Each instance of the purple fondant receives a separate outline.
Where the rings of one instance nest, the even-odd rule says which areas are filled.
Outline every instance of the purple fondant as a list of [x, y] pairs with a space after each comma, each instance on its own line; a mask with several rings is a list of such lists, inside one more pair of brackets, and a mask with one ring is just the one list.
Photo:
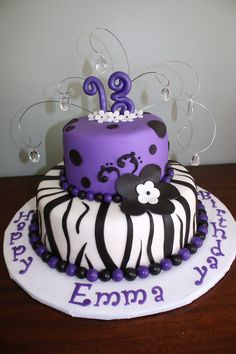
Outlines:
[[143, 279], [147, 278], [149, 274], [149, 268], [146, 266], [139, 266], [137, 269], [137, 273], [138, 277], [142, 278]]
[[199, 215], [198, 220], [200, 222], [204, 221], [208, 221], [208, 216], [205, 214], [201, 214], [203, 215]]
[[56, 256], [52, 256], [49, 260], [48, 262], [48, 266], [53, 269], [54, 269], [56, 268], [59, 261], [59, 260]]
[[188, 248], [183, 248], [179, 250], [178, 254], [181, 256], [182, 260], [186, 261], [187, 260], [191, 257], [191, 253]]
[[208, 230], [207, 226], [203, 225], [201, 225], [197, 227], [197, 231], [200, 231], [206, 234], [207, 234]]
[[76, 265], [72, 264], [68, 264], [68, 267], [67, 265], [65, 273], [69, 276], [74, 276], [76, 272], [77, 268]]
[[37, 255], [41, 257], [46, 250], [47, 252], [47, 248], [43, 245], [42, 245], [40, 246], [36, 249], [36, 251]]
[[29, 229], [29, 231], [38, 231], [38, 225], [36, 224], [32, 224], [34, 223], [30, 224]]
[[115, 269], [112, 273], [112, 279], [117, 282], [121, 282], [119, 281], [123, 280], [124, 276], [123, 271], [120, 269]]
[[191, 241], [197, 248], [200, 248], [202, 246], [203, 242], [203, 241], [200, 237], [196, 236], [194, 236]]
[[40, 237], [38, 236], [34, 236], [30, 238], [30, 244], [32, 245], [35, 241], [39, 241], [40, 239]]
[[107, 110], [107, 104], [105, 91], [102, 83], [97, 77], [91, 76], [84, 81], [83, 87], [84, 91], [87, 95], [95, 95], [97, 92], [99, 96], [99, 99], [100, 109], [104, 111], [105, 113]]
[[[161, 170], [161, 179], [165, 173], [165, 167], [168, 160], [168, 138], [167, 134], [162, 138], [157, 135], [153, 129], [149, 127], [147, 123], [151, 120], [161, 121], [161, 119], [151, 114], [144, 114], [142, 119], [136, 119], [132, 122], [120, 122], [118, 129], [108, 129], [106, 128], [109, 123], [98, 124], [97, 121], [89, 121], [87, 117], [83, 117], [74, 123], [75, 128], [69, 132], [63, 132], [65, 165], [68, 182], [76, 187], [80, 190], [84, 188], [81, 183], [81, 179], [85, 176], [90, 179], [91, 185], [88, 189], [94, 193], [112, 194], [116, 193], [115, 184], [118, 176], [116, 172], [112, 171], [107, 173], [108, 180], [105, 183], [98, 180], [97, 176], [102, 166], [105, 166], [108, 161], [113, 163], [113, 167], [116, 167], [119, 171], [120, 175], [134, 171], [134, 165], [127, 159], [124, 167], [120, 167], [116, 164], [120, 157], [129, 154], [134, 153], [136, 158], [140, 156], [143, 164], [139, 163], [134, 174], [138, 176], [142, 168], [148, 164], [156, 164], [160, 166]], [[69, 153], [73, 150], [79, 151], [82, 163], [78, 166], [74, 165], [71, 161]], [[157, 153], [152, 156], [149, 152], [149, 146], [154, 143], [157, 147]]]
[[160, 263], [161, 265], [162, 270], [166, 271], [172, 268], [172, 263], [170, 259], [169, 258], [166, 258], [162, 259]]
[[89, 269], [87, 272], [87, 279], [92, 282], [96, 281], [98, 278], [98, 272], [97, 270], [92, 268], [93, 269]]

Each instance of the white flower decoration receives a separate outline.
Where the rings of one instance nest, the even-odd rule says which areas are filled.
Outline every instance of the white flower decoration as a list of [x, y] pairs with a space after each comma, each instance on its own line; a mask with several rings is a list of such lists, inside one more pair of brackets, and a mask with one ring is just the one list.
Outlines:
[[88, 114], [88, 118], [90, 121], [95, 120], [95, 116], [96, 117], [98, 113], [96, 110], [95, 112], [91, 113]]
[[120, 112], [118, 111], [114, 111], [113, 116], [113, 122], [117, 122], [116, 123], [120, 121]]
[[135, 117], [138, 118], [143, 118], [143, 110], [137, 110], [139, 111], [135, 110]]
[[95, 119], [99, 122], [97, 123], [102, 123], [107, 121], [107, 116], [108, 116], [107, 112], [105, 112], [102, 110], [101, 109], [95, 117]]
[[112, 112], [108, 112], [107, 118], [107, 122], [113, 122], [114, 117], [114, 113]]
[[160, 195], [160, 191], [156, 188], [154, 187], [154, 183], [151, 181], [147, 181], [143, 184], [140, 184], [136, 186], [136, 190], [138, 194], [138, 201], [142, 204], [150, 203], [151, 204], [157, 204], [158, 202], [158, 198]]

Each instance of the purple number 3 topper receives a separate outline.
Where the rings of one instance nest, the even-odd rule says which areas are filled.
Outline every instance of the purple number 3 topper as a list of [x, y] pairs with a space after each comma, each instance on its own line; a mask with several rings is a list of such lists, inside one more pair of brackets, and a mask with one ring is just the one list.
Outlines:
[[[126, 109], [131, 113], [133, 113], [135, 109], [135, 106], [132, 100], [125, 96], [130, 92], [132, 84], [130, 78], [125, 72], [117, 71], [111, 75], [108, 81], [108, 87], [114, 91], [111, 95], [111, 99], [115, 102], [111, 108], [112, 112], [119, 110], [122, 115]], [[104, 87], [101, 81], [97, 77], [91, 76], [85, 80], [83, 87], [84, 91], [87, 95], [95, 95], [98, 91], [99, 99], [100, 109], [106, 112], [107, 110], [107, 102]]]

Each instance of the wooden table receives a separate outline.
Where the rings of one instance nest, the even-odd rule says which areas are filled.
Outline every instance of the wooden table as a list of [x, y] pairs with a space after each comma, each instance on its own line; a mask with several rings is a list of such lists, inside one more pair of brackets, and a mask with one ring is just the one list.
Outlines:
[[[188, 353], [223, 353], [227, 354], [236, 353], [236, 261], [226, 276], [209, 292], [189, 305], [166, 313], [128, 320], [104, 321], [73, 318], [41, 304], [29, 297], [15, 282], [10, 279], [5, 265], [2, 260], [0, 272], [0, 302], [1, 306], [0, 337], [0, 353], [34, 353], [102, 353], [126, 353]], [[236, 218], [236, 164], [201, 166], [197, 168], [191, 166], [190, 171], [200, 186], [210, 191], [222, 201]], [[35, 192], [40, 176], [26, 177], [0, 178], [0, 188], [1, 192], [0, 203], [0, 235], [3, 240], [4, 231], [13, 216], [26, 201], [35, 195]]]

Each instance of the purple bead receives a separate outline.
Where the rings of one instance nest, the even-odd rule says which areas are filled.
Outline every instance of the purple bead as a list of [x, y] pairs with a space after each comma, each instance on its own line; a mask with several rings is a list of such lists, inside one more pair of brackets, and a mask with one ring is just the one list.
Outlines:
[[203, 225], [201, 225], [197, 227], [197, 231], [200, 231], [206, 234], [208, 233], [208, 229], [207, 226]]
[[73, 196], [75, 197], [78, 196], [79, 191], [78, 188], [75, 187], [71, 189], [73, 190], [71, 191]]
[[149, 274], [149, 270], [147, 266], [139, 266], [137, 269], [137, 273], [138, 277], [142, 278], [143, 279], [147, 278]]
[[97, 270], [92, 268], [93, 269], [89, 269], [87, 272], [87, 280], [92, 281], [90, 282], [95, 282], [98, 278], [98, 272]]
[[204, 221], [208, 221], [208, 216], [205, 214], [201, 214], [203, 215], [199, 215], [198, 220], [199, 222]]
[[203, 242], [203, 241], [200, 237], [196, 236], [194, 236], [191, 241], [192, 245], [193, 244], [198, 248], [200, 248], [202, 246]]
[[178, 253], [181, 257], [182, 259], [182, 260], [186, 261], [187, 260], [191, 257], [191, 253], [188, 248], [181, 248]]
[[201, 210], [205, 210], [205, 206], [202, 204], [198, 204], [198, 209]]
[[39, 241], [40, 239], [40, 237], [38, 236], [34, 236], [30, 238], [30, 244], [32, 245], [35, 241]]
[[104, 197], [104, 202], [110, 203], [112, 200], [112, 195], [108, 194], [105, 194]]
[[167, 175], [165, 175], [162, 180], [162, 182], [166, 183], [170, 183], [171, 181], [171, 176]]
[[32, 231], [38, 231], [38, 225], [36, 224], [32, 224], [32, 222], [29, 226], [29, 230]]
[[123, 281], [124, 275], [122, 270], [117, 268], [118, 269], [115, 269], [112, 273], [112, 279], [117, 282], [120, 282], [122, 279]]
[[65, 192], [69, 187], [69, 183], [65, 182], [62, 184], [62, 188]]
[[92, 192], [88, 191], [86, 195], [86, 199], [90, 201], [93, 201], [94, 199], [94, 194]]
[[60, 178], [60, 182], [67, 182], [67, 179], [65, 175], [61, 175]]
[[48, 266], [53, 269], [54, 269], [56, 268], [59, 261], [59, 259], [57, 257], [53, 256], [49, 259], [48, 264]]
[[167, 170], [167, 174], [172, 177], [174, 176], [174, 170], [171, 168], [170, 168]]
[[43, 245], [39, 246], [36, 250], [36, 254], [40, 257], [42, 256], [45, 251], [47, 251], [46, 247]]
[[162, 259], [160, 263], [161, 265], [162, 270], [166, 271], [172, 268], [172, 263], [170, 259], [169, 258], [166, 258]]
[[68, 264], [68, 267], [67, 265], [65, 273], [69, 276], [74, 276], [76, 272], [77, 268], [76, 265], [72, 264]]

